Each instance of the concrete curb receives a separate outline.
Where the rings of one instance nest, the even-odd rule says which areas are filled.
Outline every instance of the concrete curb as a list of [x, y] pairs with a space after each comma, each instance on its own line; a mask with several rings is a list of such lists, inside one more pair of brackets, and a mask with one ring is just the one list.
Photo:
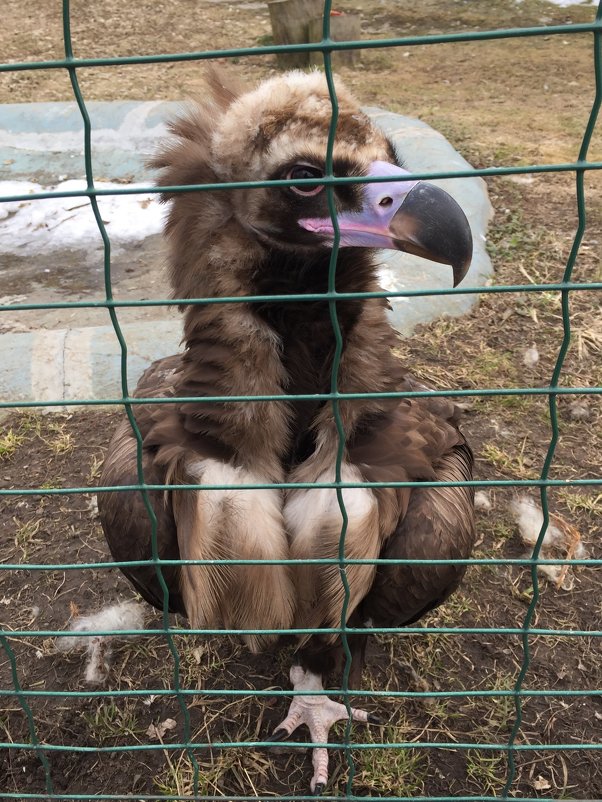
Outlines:
[[[3, 402], [105, 400], [121, 397], [121, 351], [111, 326], [85, 328], [48, 330], [0, 335], [0, 347], [3, 358], [0, 368], [0, 398]], [[83, 175], [82, 123], [74, 103], [44, 103], [3, 105], [0, 133], [0, 179], [16, 182], [27, 180], [51, 186]], [[181, 108], [181, 103], [133, 102], [88, 103], [94, 133], [92, 138], [95, 175], [97, 179], [152, 183], [143, 163], [166, 132], [164, 121]], [[410, 171], [466, 170], [471, 168], [444, 137], [423, 122], [375, 108], [366, 110], [391, 137]], [[476, 177], [436, 181], [455, 197], [470, 220], [475, 246], [473, 263], [465, 282], [466, 286], [483, 286], [493, 271], [485, 249], [486, 230], [492, 211], [484, 181]], [[123, 326], [128, 348], [127, 374], [130, 391], [150, 361], [175, 352], [180, 347], [181, 329], [178, 321], [144, 321]], [[384, 290], [438, 289], [450, 286], [450, 272], [411, 255], [382, 251], [381, 274]], [[455, 295], [392, 299], [391, 320], [402, 334], [409, 335], [416, 325], [444, 315], [465, 315], [477, 301], [477, 295]], [[85, 264], [85, 251], [73, 251], [73, 258]], [[25, 281], [21, 298], [28, 298]], [[2, 270], [0, 265], [0, 295]]]
[[[50, 102], [33, 104], [2, 104], [2, 121], [0, 125], [0, 166], [4, 165], [4, 177], [14, 179], [22, 178], [49, 186], [70, 178], [82, 178], [85, 174], [83, 141], [84, 133], [81, 115], [75, 102]], [[86, 104], [92, 127], [92, 155], [96, 180], [140, 181], [145, 179], [152, 182], [152, 175], [144, 167], [144, 160], [153, 153], [159, 139], [166, 135], [165, 120], [183, 107], [182, 103], [163, 101], [97, 101]]]
[[[3, 400], [55, 402], [59, 401], [110, 400], [122, 397], [121, 376], [121, 349], [112, 325], [69, 329], [40, 330], [33, 332], [0, 335], [0, 346], [3, 356], [0, 366], [0, 385]], [[179, 321], [144, 321], [121, 326], [127, 345], [127, 377], [129, 392], [133, 391], [141, 374], [152, 361], [177, 351], [180, 347], [181, 325]]]

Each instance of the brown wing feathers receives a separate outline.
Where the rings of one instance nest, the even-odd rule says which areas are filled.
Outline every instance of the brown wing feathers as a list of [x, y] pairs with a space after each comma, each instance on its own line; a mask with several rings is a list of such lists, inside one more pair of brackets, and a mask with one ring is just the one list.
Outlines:
[[[332, 482], [339, 439], [330, 403], [204, 402], [203, 397], [329, 391], [333, 337], [327, 304], [282, 304], [277, 315], [271, 305], [225, 304], [184, 306], [184, 353], [156, 363], [141, 377], [137, 397], [166, 397], [166, 404], [136, 406], [136, 416], [144, 441], [143, 462], [146, 482], [172, 485], [171, 492], [150, 494], [156, 519], [159, 557], [212, 560], [337, 557], [342, 519], [334, 490], [233, 490], [230, 486], [276, 482]], [[304, 284], [308, 254], [299, 249], [279, 256], [246, 225], [245, 209], [270, 202], [265, 190], [238, 192], [195, 192], [171, 195], [166, 232], [171, 244], [170, 274], [174, 297], [234, 297], [280, 290], [279, 270], [285, 270], [288, 290], [302, 292], [325, 284], [330, 256], [326, 250], [312, 256], [312, 288]], [[339, 625], [343, 594], [338, 569], [312, 566], [196, 566], [162, 569], [170, 590], [170, 608], [186, 613], [194, 626], [250, 628]], [[443, 398], [346, 400], [339, 404], [347, 441], [343, 473], [350, 481], [417, 481], [471, 477], [471, 455], [457, 427], [455, 407]], [[471, 494], [463, 489], [359, 489], [343, 493], [349, 517], [345, 552], [350, 558], [468, 556], [473, 538]], [[279, 84], [272, 97], [260, 89], [254, 107], [214, 74], [208, 96], [170, 129], [176, 139], [154, 159], [163, 186], [235, 179], [225, 161], [230, 147], [263, 118], [248, 119], [284, 96]], [[379, 300], [338, 303], [345, 341], [338, 378], [340, 392], [373, 393], [420, 389], [392, 352], [398, 339], [387, 320], [385, 304]], [[405, 623], [441, 601], [459, 583], [461, 569], [348, 567], [351, 589], [350, 611], [379, 622]], [[120, 560], [150, 557], [150, 526], [140, 495], [123, 491], [99, 495], [102, 522], [113, 555]], [[295, 104], [275, 109], [261, 131], [276, 137], [276, 145], [252, 139], [248, 155], [250, 177], [258, 177], [263, 157], [268, 173], [279, 149], [290, 153], [296, 136], [307, 150], [312, 140], [311, 101], [301, 101], [303, 81], [317, 94], [317, 78], [293, 76], [288, 86], [306, 110], [289, 131], [281, 114], [295, 115]], [[136, 443], [125, 423], [112, 440], [101, 483], [121, 485], [136, 482]], [[341, 287], [364, 292], [379, 289], [370, 252], [344, 248], [338, 258]], [[365, 128], [351, 147], [340, 145], [346, 158], [389, 158], [390, 145], [377, 130]], [[148, 601], [161, 608], [163, 599], [154, 567], [128, 568], [127, 575]], [[342, 87], [339, 95], [348, 127], [369, 125]], [[327, 135], [325, 93], [314, 103], [321, 147]], [[178, 491], [179, 483], [222, 485], [223, 490]], [[311, 337], [311, 347], [296, 348], [299, 332]], [[266, 639], [248, 636], [250, 649], [262, 648]], [[186, 396], [200, 400], [176, 404], [168, 398]]]

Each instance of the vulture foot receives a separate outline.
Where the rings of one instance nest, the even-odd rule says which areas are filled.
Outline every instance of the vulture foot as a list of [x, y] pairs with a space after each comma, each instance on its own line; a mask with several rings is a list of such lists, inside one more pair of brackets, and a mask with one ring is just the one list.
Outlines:
[[[270, 740], [275, 741], [285, 740], [302, 724], [306, 724], [309, 729], [312, 743], [327, 743], [330, 729], [337, 721], [349, 719], [348, 708], [343, 704], [334, 701], [324, 695], [304, 695], [294, 697], [286, 717], [275, 730]], [[324, 747], [316, 747], [313, 751], [312, 761], [314, 772], [310, 785], [312, 793], [318, 796], [324, 791], [328, 780], [328, 750]], [[300, 665], [293, 665], [290, 671], [290, 677], [294, 690], [313, 691], [323, 691], [321, 676], [304, 670]], [[381, 722], [374, 716], [361, 709], [351, 708], [352, 720], [377, 724]]]

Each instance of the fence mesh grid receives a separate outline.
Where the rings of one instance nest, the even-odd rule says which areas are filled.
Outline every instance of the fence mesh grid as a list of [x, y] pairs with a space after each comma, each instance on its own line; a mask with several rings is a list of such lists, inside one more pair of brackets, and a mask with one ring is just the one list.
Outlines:
[[[345, 798], [360, 799], [353, 792], [354, 762], [350, 749], [474, 749], [507, 754], [506, 782], [500, 796], [379, 796], [389, 802], [427, 799], [433, 802], [456, 800], [531, 799], [514, 795], [517, 752], [544, 749], [550, 751], [600, 750], [602, 743], [533, 744], [520, 741], [523, 700], [531, 697], [602, 696], [602, 689], [529, 690], [523, 687], [531, 663], [530, 644], [533, 636], [602, 637], [602, 631], [534, 627], [539, 595], [538, 566], [546, 564], [600, 566], [602, 559], [541, 560], [540, 553], [549, 523], [548, 488], [602, 484], [602, 478], [563, 480], [548, 477], [559, 436], [557, 397], [564, 395], [600, 395], [602, 387], [560, 387], [562, 370], [571, 339], [570, 293], [602, 289], [601, 282], [573, 282], [572, 274], [586, 226], [585, 173], [602, 168], [602, 163], [588, 160], [588, 151], [602, 100], [602, 2], [592, 23], [560, 25], [342, 42], [330, 38], [331, 0], [324, 0], [322, 41], [310, 44], [261, 47], [110, 58], [75, 58], [72, 51], [69, 0], [63, 0], [64, 60], [0, 64], [0, 72], [32, 70], [67, 70], [84, 125], [86, 190], [40, 192], [2, 197], [0, 202], [66, 197], [87, 197], [103, 242], [105, 294], [103, 301], [5, 305], [7, 311], [106, 307], [121, 349], [121, 397], [107, 400], [0, 402], [0, 408], [113, 405], [124, 408], [137, 441], [138, 483], [118, 489], [142, 493], [152, 526], [153, 556], [151, 562], [158, 574], [164, 596], [162, 627], [144, 630], [145, 634], [165, 637], [173, 660], [173, 688], [152, 690], [157, 697], [176, 695], [184, 720], [184, 741], [169, 744], [171, 749], [185, 749], [194, 771], [194, 795], [144, 794], [67, 794], [54, 791], [50, 761], [54, 752], [118, 752], [165, 749], [163, 743], [89, 747], [41, 742], [29, 700], [37, 697], [108, 698], [149, 696], [149, 689], [50, 691], [22, 688], [11, 640], [62, 636], [64, 631], [33, 629], [0, 631], [0, 640], [9, 662], [14, 687], [0, 690], [0, 695], [18, 700], [27, 721], [30, 743], [0, 742], [1, 750], [34, 750], [43, 768], [46, 793], [10, 792], [0, 789], [0, 799], [138, 799], [217, 799], [212, 795], [199, 795], [199, 767], [193, 750], [205, 747], [220, 749], [271, 746], [268, 741], [220, 742], [205, 743], [193, 740], [187, 703], [198, 691], [182, 687], [180, 679], [180, 656], [173, 636], [181, 631], [171, 625], [167, 608], [168, 590], [162, 575], [163, 566], [201, 563], [205, 561], [159, 560], [157, 549], [157, 524], [148, 492], [171, 487], [146, 483], [142, 465], [142, 440], [133, 411], [135, 404], [166, 403], [166, 398], [132, 398], [127, 379], [128, 349], [117, 314], [120, 307], [178, 305], [182, 299], [114, 300], [111, 279], [111, 242], [98, 207], [98, 196], [166, 191], [181, 192], [286, 185], [288, 181], [252, 182], [190, 186], [100, 189], [95, 186], [91, 144], [91, 123], [78, 80], [79, 68], [241, 57], [296, 51], [321, 51], [332, 105], [325, 183], [335, 234], [327, 294], [184, 299], [185, 304], [280, 302], [328, 300], [336, 348], [329, 393], [305, 395], [206, 397], [203, 402], [256, 403], [277, 400], [322, 399], [331, 403], [339, 435], [334, 481], [317, 484], [287, 483], [228, 485], [233, 489], [334, 487], [343, 519], [337, 559], [315, 559], [312, 563], [337, 566], [346, 592], [340, 627], [327, 630], [292, 630], [297, 633], [333, 632], [341, 635], [346, 659], [340, 694], [349, 708], [351, 655], [347, 639], [355, 630], [345, 624], [349, 594], [346, 566], [361, 563], [379, 564], [383, 560], [354, 560], [344, 557], [347, 516], [343, 495], [344, 488], [406, 486], [539, 487], [544, 521], [530, 559], [402, 560], [392, 562], [420, 564], [519, 565], [530, 567], [533, 594], [521, 627], [403, 627], [405, 633], [492, 634], [521, 637], [523, 660], [513, 688], [504, 690], [430, 691], [353, 691], [353, 696], [400, 698], [496, 697], [514, 700], [514, 723], [507, 743], [409, 742], [363, 743], [351, 738], [351, 719], [347, 724], [343, 742], [324, 746], [345, 751], [349, 771]], [[335, 286], [338, 238], [332, 187], [359, 179], [334, 178], [332, 160], [338, 108], [330, 57], [336, 50], [403, 47], [456, 42], [591, 33], [596, 92], [576, 162], [444, 172], [415, 173], [410, 177], [424, 179], [551, 172], [574, 172], [578, 225], [561, 282], [379, 293], [337, 293]], [[458, 398], [483, 396], [546, 395], [548, 400], [551, 431], [545, 462], [539, 478], [518, 480], [476, 480], [468, 482], [342, 482], [341, 470], [345, 441], [339, 408], [340, 400], [371, 397], [372, 393], [339, 394], [337, 380], [343, 342], [337, 316], [337, 301], [354, 298], [480, 293], [531, 293], [551, 291], [561, 293], [562, 333], [555, 365], [548, 387], [435, 391], [435, 395]], [[140, 560], [119, 563], [109, 562], [48, 564], [28, 563], [0, 564], [0, 577], [7, 571], [102, 569], [150, 564]], [[1, 497], [89, 493], [90, 487], [1, 489]], [[301, 691], [203, 689], [203, 696], [290, 696]], [[226, 630], [192, 629], [189, 634], [205, 635], [250, 633], [285, 634], [282, 630]], [[229, 795], [228, 800], [269, 799], [274, 797]], [[425, 391], [386, 394], [386, 396], [422, 397]], [[373, 633], [399, 633], [399, 628], [374, 628]], [[307, 743], [289, 742], [286, 746], [306, 749]], [[237, 560], [223, 563], [246, 564], [263, 561]], [[313, 797], [300, 795], [285, 798], [302, 801]], [[204, 485], [204, 489], [222, 489], [221, 485]], [[100, 492], [112, 492], [118, 488], [101, 487]], [[170, 398], [172, 404], [192, 399]], [[132, 629], [119, 634], [140, 634]], [[182, 485], [194, 491], [199, 485]], [[93, 634], [112, 635], [113, 630]]]

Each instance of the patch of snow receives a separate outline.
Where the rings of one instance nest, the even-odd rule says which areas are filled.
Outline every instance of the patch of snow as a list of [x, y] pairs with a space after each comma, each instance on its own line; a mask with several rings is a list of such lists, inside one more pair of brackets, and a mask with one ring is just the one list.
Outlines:
[[[392, 268], [388, 262], [383, 262], [378, 267], [378, 274], [379, 284], [382, 289], [387, 292], [395, 292], [403, 290], [405, 288], [403, 283], [401, 282], [398, 270]], [[396, 303], [409, 303], [409, 298], [405, 296], [400, 296], [395, 299]]]
[[[102, 240], [90, 201], [87, 197], [61, 197], [57, 198], [0, 202], [0, 252], [21, 255], [44, 253], [55, 250], [102, 247]], [[97, 198], [101, 218], [113, 243], [119, 245], [138, 242], [162, 230], [164, 218], [164, 209], [159, 203], [158, 195], [153, 192], [129, 195], [103, 196]], [[50, 191], [80, 191], [86, 188], [85, 180], [71, 179], [50, 187], [44, 187], [28, 181], [0, 181], [0, 197]], [[100, 181], [95, 184], [97, 189], [123, 189], [125, 185]], [[143, 184], [129, 184], [128, 188], [144, 188]]]

